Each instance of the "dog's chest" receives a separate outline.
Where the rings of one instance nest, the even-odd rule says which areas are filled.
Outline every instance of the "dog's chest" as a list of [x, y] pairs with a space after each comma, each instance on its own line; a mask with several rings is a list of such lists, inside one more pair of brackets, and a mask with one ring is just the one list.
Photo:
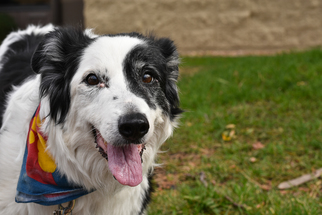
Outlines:
[[136, 187], [126, 187], [122, 189], [122, 190], [111, 195], [107, 193], [104, 194], [99, 192], [94, 192], [82, 197], [77, 200], [78, 209], [76, 205], [74, 214], [95, 214], [100, 215], [111, 214], [115, 214], [115, 215], [119, 214], [139, 215], [143, 207], [143, 202], [145, 191], [141, 185], [140, 185]]

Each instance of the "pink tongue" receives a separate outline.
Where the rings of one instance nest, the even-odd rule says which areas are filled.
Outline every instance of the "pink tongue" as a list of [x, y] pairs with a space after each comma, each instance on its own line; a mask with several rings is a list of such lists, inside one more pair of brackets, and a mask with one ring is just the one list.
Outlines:
[[107, 144], [107, 148], [108, 162], [109, 168], [116, 179], [120, 184], [131, 186], [135, 186], [139, 185], [142, 181], [142, 167], [140, 154], [139, 154], [137, 145], [131, 144], [127, 146], [121, 147], [112, 146], [111, 144]]

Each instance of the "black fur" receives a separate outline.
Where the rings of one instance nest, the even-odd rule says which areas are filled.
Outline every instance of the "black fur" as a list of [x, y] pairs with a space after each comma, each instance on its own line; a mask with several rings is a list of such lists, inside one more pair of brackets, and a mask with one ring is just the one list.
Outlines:
[[[151, 108], [156, 108], [155, 102], [162, 108], [165, 113], [169, 113], [170, 117], [172, 120], [179, 115], [182, 111], [179, 107], [179, 100], [175, 81], [178, 79], [178, 69], [179, 57], [175, 47], [172, 41], [166, 38], [157, 39], [153, 36], [145, 37], [139, 34], [132, 33], [131, 35], [140, 38], [144, 38], [148, 45], [140, 45], [134, 48], [127, 56], [124, 62], [124, 72], [132, 92], [136, 95], [143, 98]], [[156, 81], [150, 84], [146, 84], [142, 82], [142, 77], [147, 70], [150, 73], [155, 77]], [[136, 68], [136, 62], [143, 62], [144, 64], [143, 68]], [[156, 89], [161, 87], [161, 91]]]
[[8, 49], [1, 60], [2, 67], [0, 74], [0, 128], [2, 125], [2, 119], [4, 112], [6, 104], [5, 100], [9, 92], [13, 89], [12, 86], [16, 86], [21, 84], [24, 80], [31, 76], [35, 75], [30, 66], [31, 57], [35, 49], [44, 36], [42, 35], [36, 35], [33, 34], [21, 36], [21, 39], [9, 45]]
[[148, 176], [148, 182], [149, 182], [148, 186], [149, 186], [147, 190], [145, 191], [145, 195], [143, 199], [143, 202], [140, 213], [138, 214], [140, 215], [144, 214], [144, 213], [147, 208], [147, 207], [151, 201], [151, 196], [152, 194], [155, 190], [154, 191], [153, 175], [154, 175], [152, 170], [150, 170]]
[[52, 119], [54, 119], [57, 124], [63, 123], [69, 110], [70, 102], [70, 83], [79, 65], [79, 62], [84, 50], [93, 40], [83, 33], [81, 29], [71, 28], [59, 28], [54, 31], [47, 34], [44, 39], [39, 45], [32, 58], [32, 68], [37, 73], [41, 73], [41, 78], [40, 89], [42, 97], [48, 96], [50, 101], [50, 115]]
[[178, 94], [177, 86], [175, 82], [178, 78], [179, 74], [178, 69], [179, 71], [179, 57], [174, 44], [173, 41], [170, 40], [166, 38], [161, 38], [157, 43], [161, 49], [161, 51], [163, 55], [166, 59], [167, 64], [166, 65], [166, 71], [168, 75], [165, 85], [165, 94], [170, 103], [171, 115], [170, 114], [171, 119], [172, 119], [179, 116], [183, 111], [183, 110], [179, 108], [180, 104]]

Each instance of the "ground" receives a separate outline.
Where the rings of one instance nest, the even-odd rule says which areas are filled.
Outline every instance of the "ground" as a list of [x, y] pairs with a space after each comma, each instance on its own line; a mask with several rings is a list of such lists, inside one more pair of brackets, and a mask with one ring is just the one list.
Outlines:
[[174, 135], [162, 148], [164, 152], [159, 155], [159, 161], [163, 166], [156, 168], [155, 182], [156, 188], [152, 203], [149, 208], [149, 214], [322, 214], [321, 177], [291, 189], [281, 190], [277, 188], [280, 183], [314, 171], [322, 167], [322, 118], [322, 90], [322, 52], [319, 48], [310, 51], [282, 53], [271, 56], [205, 57], [184, 57], [181, 69], [182, 73], [179, 84], [182, 107], [186, 110], [179, 126]]

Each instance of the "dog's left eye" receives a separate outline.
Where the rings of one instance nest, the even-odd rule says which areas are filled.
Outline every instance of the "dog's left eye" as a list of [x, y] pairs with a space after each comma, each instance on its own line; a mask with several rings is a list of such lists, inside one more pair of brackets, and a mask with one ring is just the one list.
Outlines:
[[145, 73], [142, 78], [142, 81], [145, 83], [150, 83], [154, 81], [154, 79], [152, 75], [148, 73]]
[[85, 78], [87, 84], [91, 85], [95, 85], [99, 84], [99, 78], [94, 74], [89, 74], [86, 78], [86, 80]]

